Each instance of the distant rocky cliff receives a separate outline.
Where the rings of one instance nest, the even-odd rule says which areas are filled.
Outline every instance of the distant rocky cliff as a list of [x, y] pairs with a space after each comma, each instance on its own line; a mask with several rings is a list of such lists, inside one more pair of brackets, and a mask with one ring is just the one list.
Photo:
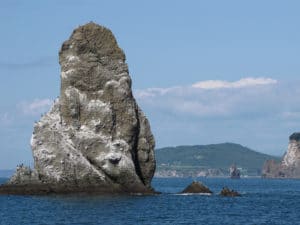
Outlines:
[[288, 150], [287, 151], [283, 157], [282, 161], [279, 163], [275, 162], [274, 160], [270, 160], [266, 161], [263, 167], [262, 176], [268, 178], [300, 178], [300, 133], [293, 133], [289, 138]]
[[[64, 42], [59, 53], [59, 60], [61, 67], [61, 86], [60, 97], [55, 102], [50, 111], [46, 114], [35, 124], [31, 142], [34, 160], [34, 171], [24, 168], [19, 168], [9, 183], [15, 185], [34, 182], [44, 184], [67, 185], [78, 189], [93, 186], [109, 191], [148, 192], [151, 188], [150, 183], [155, 171], [155, 165], [154, 150], [155, 142], [147, 119], [137, 104], [132, 94], [130, 78], [124, 52], [119, 47], [111, 31], [94, 23], [89, 23], [74, 30], [69, 40]], [[28, 175], [32, 174], [33, 178], [22, 179], [22, 174]]]

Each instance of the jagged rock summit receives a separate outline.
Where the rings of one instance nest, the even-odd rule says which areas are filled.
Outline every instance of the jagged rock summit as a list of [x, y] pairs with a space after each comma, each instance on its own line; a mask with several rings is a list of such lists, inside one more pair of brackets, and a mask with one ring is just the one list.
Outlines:
[[280, 163], [275, 162], [274, 160], [270, 160], [266, 161], [263, 167], [262, 176], [266, 178], [300, 178], [300, 133], [293, 133], [289, 138], [289, 142], [288, 149]]
[[110, 30], [91, 22], [74, 30], [70, 38], [64, 42], [59, 53], [59, 60], [61, 67], [61, 84], [60, 97], [55, 102], [50, 111], [46, 114], [35, 124], [31, 144], [34, 160], [34, 179], [20, 179], [19, 175], [14, 175], [10, 181], [10, 185], [22, 185], [27, 183], [31, 184], [33, 180], [40, 185], [52, 185], [54, 191], [59, 192], [61, 186], [67, 186], [69, 190], [100, 190], [110, 192], [151, 192], [151, 180], [155, 172], [154, 139], [147, 119], [137, 104], [133, 96], [131, 88], [131, 80], [125, 60], [125, 54], [119, 47], [114, 36]]

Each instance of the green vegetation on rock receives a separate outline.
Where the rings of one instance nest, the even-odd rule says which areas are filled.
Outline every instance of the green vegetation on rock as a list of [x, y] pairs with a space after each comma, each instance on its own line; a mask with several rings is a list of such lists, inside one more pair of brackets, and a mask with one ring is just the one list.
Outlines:
[[300, 133], [298, 132], [294, 133], [288, 138], [291, 140], [300, 141]]

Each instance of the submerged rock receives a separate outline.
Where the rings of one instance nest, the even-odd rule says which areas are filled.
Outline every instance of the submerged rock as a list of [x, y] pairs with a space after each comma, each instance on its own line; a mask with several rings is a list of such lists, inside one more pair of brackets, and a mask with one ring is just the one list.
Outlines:
[[231, 191], [228, 187], [224, 187], [221, 191], [220, 194], [221, 196], [228, 197], [238, 197], [242, 195], [236, 191], [232, 190]]
[[210, 189], [200, 182], [194, 181], [182, 191], [181, 194], [189, 194], [187, 193], [194, 194], [211, 194], [213, 193]]
[[278, 163], [273, 160], [267, 160], [263, 166], [262, 173], [262, 177], [267, 178], [300, 178], [300, 133], [293, 133], [289, 138], [289, 142], [288, 149], [284, 156], [283, 157], [282, 161]]
[[[46, 114], [35, 124], [31, 144], [34, 160], [34, 169], [32, 173], [35, 182], [54, 187], [67, 186], [71, 189], [78, 190], [99, 187], [99, 190], [115, 192], [151, 192], [151, 181], [155, 171], [154, 138], [151, 132], [149, 122], [137, 104], [133, 96], [131, 88], [131, 80], [125, 60], [125, 54], [119, 47], [111, 31], [94, 23], [89, 23], [75, 29], [69, 39], [64, 42], [59, 53], [59, 60], [61, 67], [61, 82], [60, 97], [54, 103], [50, 111]], [[18, 170], [9, 182], [10, 185], [24, 185], [24, 175]]]

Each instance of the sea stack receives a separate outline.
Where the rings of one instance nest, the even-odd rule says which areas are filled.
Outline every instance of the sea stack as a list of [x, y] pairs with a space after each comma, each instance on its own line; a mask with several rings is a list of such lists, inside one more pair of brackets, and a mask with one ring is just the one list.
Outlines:
[[240, 179], [240, 171], [237, 167], [236, 164], [233, 164], [230, 168], [229, 170], [230, 174], [230, 178], [233, 179]]
[[266, 161], [263, 167], [262, 177], [269, 178], [300, 178], [300, 133], [293, 133], [289, 138], [289, 140], [288, 149], [283, 157], [282, 161], [279, 163], [275, 162], [274, 160], [270, 160]]
[[155, 143], [148, 120], [137, 104], [133, 96], [131, 88], [131, 80], [123, 51], [118, 45], [114, 36], [109, 29], [91, 22], [74, 30], [70, 38], [64, 42], [59, 53], [59, 61], [61, 68], [61, 83], [60, 96], [54, 103], [50, 111], [43, 116], [34, 126], [34, 130], [31, 141], [31, 145], [34, 159], [34, 170], [30, 173], [35, 177], [30, 179], [22, 179], [18, 173], [13, 176], [7, 185], [21, 185], [34, 183], [44, 187], [49, 185], [54, 192], [60, 192], [61, 187], [65, 187], [72, 192], [82, 191], [105, 192], [133, 192], [152, 193], [151, 181], [155, 171], [155, 164], [154, 149]]

